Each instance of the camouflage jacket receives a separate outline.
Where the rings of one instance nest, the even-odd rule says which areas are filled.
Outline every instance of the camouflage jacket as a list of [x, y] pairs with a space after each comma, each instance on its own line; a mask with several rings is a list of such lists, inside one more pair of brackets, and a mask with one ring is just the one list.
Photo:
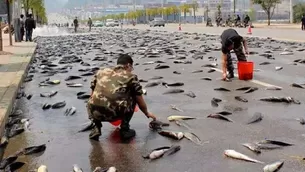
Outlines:
[[137, 76], [127, 71], [120, 65], [112, 68], [101, 69], [95, 74], [91, 84], [91, 88], [93, 93], [88, 102], [93, 105], [98, 106], [104, 107], [114, 112], [119, 113], [131, 112], [135, 109], [133, 109], [136, 102], [135, 97], [143, 94], [142, 87], [139, 82]]

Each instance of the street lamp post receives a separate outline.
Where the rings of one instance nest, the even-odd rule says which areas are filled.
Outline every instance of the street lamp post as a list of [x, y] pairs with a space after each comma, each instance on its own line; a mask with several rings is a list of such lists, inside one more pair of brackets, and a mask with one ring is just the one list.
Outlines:
[[163, 17], [164, 13], [163, 15], [164, 4], [164, 0], [161, 0], [161, 4], [162, 14], [162, 19]]
[[293, 23], [293, 0], [290, 0], [290, 23]]

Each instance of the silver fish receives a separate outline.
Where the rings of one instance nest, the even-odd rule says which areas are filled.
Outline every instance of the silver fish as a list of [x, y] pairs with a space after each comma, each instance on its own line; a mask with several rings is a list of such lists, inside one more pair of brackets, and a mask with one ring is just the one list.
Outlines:
[[220, 114], [211, 114], [206, 117], [211, 118], [219, 119], [230, 122], [234, 122], [232, 120]]
[[66, 109], [65, 113], [63, 114], [67, 116], [71, 116], [76, 112], [76, 108], [74, 107], [73, 107]]
[[187, 116], [176, 116], [172, 115], [174, 116], [170, 116], [167, 118], [169, 121], [180, 120], [184, 120], [197, 119], [195, 117]]
[[178, 126], [182, 126], [188, 129], [192, 129], [191, 128], [185, 121], [181, 120], [175, 120], [175, 122]]
[[249, 121], [248, 120], [247, 124], [250, 124], [258, 122], [262, 120], [263, 118], [262, 114], [258, 112], [257, 112], [252, 116], [254, 117], [251, 117]]
[[245, 144], [241, 144], [250, 150], [258, 154], [262, 153], [261, 152], [260, 148], [255, 144], [247, 143], [243, 143]]
[[74, 164], [73, 167], [73, 172], [83, 172], [83, 170], [76, 164]]
[[279, 161], [275, 162], [271, 164], [266, 165], [263, 169], [264, 172], [276, 172], [280, 170], [278, 169], [281, 169], [284, 163], [284, 161]]
[[276, 66], [275, 69], [277, 71], [282, 70], [284, 68], [281, 66]]
[[38, 168], [37, 172], [48, 172], [47, 166], [43, 165], [42, 165]]
[[49, 93], [40, 93], [40, 96], [43, 97], [52, 97], [56, 95], [57, 93], [57, 91], [52, 91]]
[[260, 161], [257, 160], [249, 157], [234, 150], [225, 150], [224, 152], [224, 156], [225, 154], [228, 158], [229, 157], [236, 159], [247, 161], [251, 162], [256, 163], [264, 164], [264, 162]]
[[183, 132], [176, 132], [172, 131], [162, 130], [163, 131], [159, 131], [158, 133], [163, 136], [169, 137], [177, 140], [181, 140], [184, 136]]
[[164, 155], [166, 151], [170, 149], [170, 147], [166, 146], [165, 147], [161, 147], [153, 150], [147, 155], [142, 157], [145, 159], [150, 159], [152, 160], [160, 158]]
[[111, 167], [107, 168], [96, 167], [94, 171], [92, 172], [117, 172], [117, 169], [115, 167]]
[[285, 51], [279, 54], [282, 55], [292, 55], [293, 53], [294, 52]]
[[196, 144], [201, 145], [202, 143], [198, 136], [193, 133], [188, 132], [184, 132], [184, 137], [189, 140], [195, 143]]
[[281, 87], [271, 86], [269, 87], [267, 87], [266, 90], [282, 90], [282, 88]]
[[171, 109], [176, 110], [180, 112], [182, 112], [184, 111], [180, 109], [175, 105], [170, 105], [171, 107]]

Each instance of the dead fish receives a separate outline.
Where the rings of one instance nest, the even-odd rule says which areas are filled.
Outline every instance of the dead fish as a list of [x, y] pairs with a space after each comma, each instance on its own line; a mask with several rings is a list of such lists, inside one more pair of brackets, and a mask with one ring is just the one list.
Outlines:
[[47, 166], [43, 165], [41, 165], [37, 170], [37, 172], [48, 172]]
[[256, 87], [251, 87], [251, 88], [245, 91], [244, 93], [251, 93], [259, 89]]
[[74, 164], [73, 167], [73, 172], [83, 172], [83, 170], [76, 164]]
[[230, 122], [234, 122], [232, 120], [220, 114], [211, 114], [206, 117], [208, 118], [212, 118], [219, 119]]
[[165, 83], [167, 86], [174, 87], [183, 86], [185, 84], [181, 82], [177, 82], [169, 84]]
[[67, 104], [65, 103], [67, 102], [64, 101], [56, 103], [51, 106], [52, 109], [58, 109], [63, 107]]
[[166, 156], [171, 155], [181, 150], [181, 146], [177, 145], [174, 145], [172, 146], [166, 151], [164, 155]]
[[212, 79], [208, 77], [205, 77], [201, 78], [201, 80], [212, 81]]
[[38, 146], [34, 146], [28, 147], [23, 149], [21, 153], [24, 155], [28, 155], [44, 152], [46, 150], [46, 146], [47, 145], [43, 144]]
[[25, 97], [29, 100], [31, 99], [33, 95], [31, 94], [30, 94]]
[[21, 162], [14, 162], [12, 163], [7, 166], [6, 167], [4, 171], [7, 172], [14, 172], [21, 168], [24, 164], [25, 166], [25, 163]]
[[96, 73], [91, 72], [87, 72], [80, 75], [83, 76], [91, 76], [95, 74]]
[[304, 87], [299, 84], [294, 83], [290, 85], [293, 87], [305, 89]]
[[143, 87], [147, 88], [148, 87], [152, 87], [160, 85], [161, 82], [152, 82], [148, 83]]
[[302, 125], [304, 125], [305, 123], [305, 119], [304, 118], [301, 118], [297, 119], [300, 123]]
[[164, 155], [166, 151], [170, 149], [170, 147], [168, 146], [163, 147], [157, 148], [151, 151], [148, 155], [142, 157], [145, 159], [149, 159], [152, 160], [160, 158]]
[[235, 98], [237, 101], [244, 102], [248, 102], [248, 100], [240, 96], [235, 96]]
[[52, 85], [56, 85], [60, 84], [60, 80], [54, 80], [52, 81], [46, 81], [46, 84]]
[[247, 123], [248, 124], [250, 124], [258, 122], [262, 120], [263, 118], [262, 114], [258, 112], [256, 112], [250, 119]]
[[183, 132], [176, 132], [172, 131], [162, 130], [163, 131], [159, 131], [158, 133], [163, 136], [169, 137], [177, 140], [181, 140], [184, 136]]
[[65, 113], [63, 114], [67, 116], [71, 116], [76, 112], [76, 108], [74, 107], [73, 107], [66, 109]]
[[83, 84], [79, 83], [76, 83], [72, 82], [71, 83], [67, 83], [65, 84], [69, 87], [83, 87]]
[[186, 127], [184, 128], [191, 129], [191, 128], [185, 121], [181, 120], [175, 120], [175, 123], [179, 126]]
[[77, 95], [78, 96], [85, 94], [87, 92], [78, 92]]
[[171, 109], [176, 110], [180, 112], [182, 112], [184, 111], [180, 109], [175, 105], [170, 105]]
[[95, 124], [94, 126], [94, 123], [91, 122], [82, 129], [77, 132], [83, 132], [88, 131], [94, 128]]
[[117, 169], [115, 167], [111, 167], [107, 168], [96, 167], [94, 171], [92, 172], [117, 172]]
[[250, 89], [252, 87], [243, 87], [236, 89], [236, 91], [245, 91]]
[[282, 88], [281, 87], [271, 86], [269, 87], [267, 87], [266, 90], [282, 90]]
[[217, 71], [215, 69], [211, 69], [207, 71], [207, 73], [211, 73]]
[[192, 98], [195, 98], [197, 96], [191, 91], [187, 93], [186, 94], [186, 95]]
[[51, 97], [55, 96], [58, 92], [56, 91], [52, 91], [48, 93], [40, 93], [40, 96], [43, 97]]
[[162, 65], [158, 64], [155, 68], [156, 69], [166, 69], [171, 67], [167, 65]]
[[222, 101], [221, 99], [217, 98], [212, 98], [212, 100], [218, 103]]
[[278, 71], [283, 69], [283, 67], [282, 66], [278, 66], [274, 68], [276, 69], [274, 70]]
[[214, 63], [210, 64], [206, 64], [201, 67], [210, 67], [214, 68], [217, 67], [218, 64], [217, 63]]
[[145, 62], [141, 65], [148, 65], [156, 63], [153, 61], [148, 61], [150, 62]]
[[220, 112], [215, 113], [217, 114], [224, 115], [224, 116], [231, 115], [232, 115], [232, 113], [227, 111], [222, 111]]
[[163, 94], [173, 94], [182, 93], [185, 91], [181, 89], [169, 89], [169, 90], [164, 92]]
[[202, 70], [194, 70], [196, 71], [192, 71], [192, 73], [200, 73], [204, 71]]
[[259, 149], [264, 150], [271, 150], [278, 149], [282, 149], [283, 147], [277, 145], [267, 144], [262, 144], [256, 143], [256, 145], [257, 145]]
[[255, 144], [247, 143], [242, 144], [243, 146], [256, 153], [259, 154], [261, 153], [261, 151], [257, 145]]
[[271, 164], [266, 165], [263, 169], [264, 172], [275, 172], [279, 171], [282, 167], [284, 163], [284, 161], [278, 161], [276, 162], [275, 162]]
[[156, 120], [154, 120], [149, 123], [149, 127], [154, 130], [158, 130], [163, 128], [161, 127], [168, 126], [170, 125], [168, 123], [164, 123], [160, 121]]
[[1, 148], [5, 147], [8, 143], [8, 137], [4, 134], [1, 139], [0, 142], [0, 148]]
[[269, 62], [263, 62], [258, 65], [267, 65], [272, 63]]
[[266, 140], [263, 140], [257, 143], [262, 144], [272, 144], [280, 146], [293, 146], [294, 144], [287, 143], [280, 141], [272, 140], [268, 139], [264, 139]]
[[66, 81], [78, 79], [83, 78], [79, 76], [69, 76], [64, 80]]
[[179, 74], [177, 75], [181, 74], [181, 72], [175, 71], [173, 71], [173, 74]]
[[42, 107], [43, 110], [49, 109], [53, 106], [51, 104], [45, 103]]
[[180, 120], [184, 120], [197, 119], [195, 117], [187, 116], [170, 116], [167, 118], [169, 121]]
[[212, 107], [218, 107], [219, 106], [217, 102], [213, 99], [212, 98], [211, 103]]
[[301, 104], [301, 102], [298, 102], [300, 101], [293, 99], [295, 98], [289, 97], [268, 97], [259, 99], [260, 101], [264, 101], [276, 103], [285, 102], [283, 103], [288, 103]]
[[201, 141], [198, 136], [193, 133], [188, 132], [184, 132], [184, 137], [193, 142], [199, 145], [201, 144]]
[[8, 134], [8, 138], [11, 138], [20, 134], [24, 132], [25, 131], [23, 127], [19, 126], [16, 127], [11, 129], [9, 133]]
[[8, 165], [12, 163], [17, 160], [18, 157], [16, 156], [9, 156], [11, 157], [4, 158], [2, 159], [0, 165], [0, 169], [3, 169]]
[[294, 52], [285, 51], [279, 54], [282, 55], [292, 55], [293, 53]]
[[139, 82], [148, 82], [148, 81], [143, 79], [139, 79]]
[[88, 94], [83, 94], [78, 96], [77, 95], [77, 99], [83, 99], [81, 100], [85, 99], [88, 99], [92, 96]]
[[223, 91], [230, 92], [230, 90], [222, 87], [220, 87], [218, 88], [213, 89], [216, 91]]
[[249, 157], [234, 150], [225, 150], [224, 152], [224, 156], [225, 154], [228, 158], [229, 157], [236, 159], [243, 160], [251, 162], [256, 163], [264, 164], [264, 162], [259, 161]]

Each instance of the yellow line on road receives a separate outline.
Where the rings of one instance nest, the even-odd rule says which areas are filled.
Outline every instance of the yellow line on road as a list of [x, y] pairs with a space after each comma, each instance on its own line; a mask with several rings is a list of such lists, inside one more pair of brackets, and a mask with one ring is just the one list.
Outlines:
[[[268, 87], [272, 87], [283, 88], [275, 85], [270, 84], [257, 80], [250, 80], [250, 82], [263, 86]], [[222, 73], [222, 70], [217, 68], [212, 68], [214, 69], [218, 72]], [[236, 75], [237, 77], [239, 76], [237, 75]]]

